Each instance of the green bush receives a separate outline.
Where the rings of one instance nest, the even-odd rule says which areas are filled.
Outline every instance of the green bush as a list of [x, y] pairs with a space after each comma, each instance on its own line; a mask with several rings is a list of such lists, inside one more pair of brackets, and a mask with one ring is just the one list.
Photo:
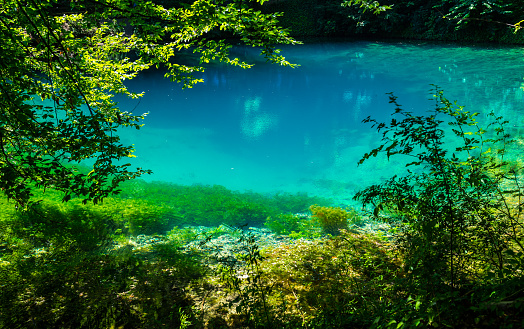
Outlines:
[[390, 245], [381, 238], [376, 236], [352, 233], [342, 230], [338, 236], [328, 239], [322, 239], [285, 244], [270, 250], [266, 250], [263, 254], [265, 258], [261, 265], [262, 277], [268, 285], [272, 287], [272, 293], [267, 298], [269, 306], [281, 314], [288, 328], [363, 328], [371, 325], [377, 307], [382, 303], [387, 303], [394, 298], [393, 284], [402, 277], [401, 262], [396, 258]]
[[[408, 323], [429, 326], [455, 326], [478, 315], [477, 309], [486, 309], [486, 299], [490, 299], [489, 304], [495, 305], [510, 298], [508, 312], [515, 321], [522, 313], [520, 306], [524, 296], [510, 293], [509, 284], [518, 291], [524, 290], [524, 278], [521, 269], [524, 262], [523, 207], [522, 168], [505, 160], [509, 155], [510, 140], [506, 128], [507, 122], [493, 114], [488, 115], [486, 127], [481, 127], [476, 118], [479, 113], [472, 113], [446, 99], [440, 89], [436, 88], [434, 96], [436, 103], [434, 112], [427, 116], [417, 116], [401, 108], [392, 94], [390, 102], [396, 106], [395, 116], [389, 124], [379, 123], [369, 118], [365, 120], [374, 124], [383, 136], [383, 144], [366, 154], [360, 163], [381, 153], [388, 157], [404, 155], [413, 161], [406, 165], [412, 167], [406, 174], [395, 176], [381, 184], [371, 186], [356, 194], [355, 198], [363, 202], [375, 218], [395, 224], [398, 230], [396, 240], [406, 266], [409, 270], [403, 290], [412, 300], [417, 307], [415, 311], [409, 309], [412, 305], [395, 304], [388, 311], [399, 308], [378, 322], [386, 328], [388, 323]], [[479, 287], [491, 287], [490, 294], [480, 293]], [[449, 144], [448, 133], [457, 137]], [[501, 327], [505, 321], [492, 319]]]
[[7, 265], [2, 265], [0, 276], [2, 287], [0, 291], [0, 328], [110, 328], [125, 327], [133, 328], [180, 327], [181, 308], [191, 315], [191, 301], [184, 291], [189, 282], [197, 279], [201, 274], [195, 266], [196, 262], [182, 259], [172, 262], [147, 262], [134, 253], [117, 254], [79, 253], [76, 249], [63, 247], [48, 249], [47, 252], [16, 259], [14, 256], [6, 258]]

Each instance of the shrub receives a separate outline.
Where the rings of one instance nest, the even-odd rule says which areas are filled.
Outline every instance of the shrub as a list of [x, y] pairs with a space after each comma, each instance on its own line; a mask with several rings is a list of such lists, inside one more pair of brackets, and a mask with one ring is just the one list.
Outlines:
[[[509, 136], [506, 131], [506, 122], [492, 113], [488, 117], [487, 128], [493, 128], [492, 132], [480, 126], [476, 118], [479, 113], [471, 113], [445, 98], [442, 91], [437, 88], [435, 94], [436, 106], [432, 114], [427, 116], [417, 116], [401, 108], [392, 94], [389, 101], [396, 106], [395, 113], [398, 117], [393, 118], [390, 124], [379, 123], [369, 118], [365, 120], [374, 124], [383, 136], [383, 144], [365, 155], [360, 163], [381, 153], [390, 156], [404, 155], [413, 160], [407, 165], [413, 168], [404, 175], [393, 177], [382, 184], [370, 186], [356, 194], [355, 198], [363, 202], [375, 218], [396, 223], [399, 230], [396, 239], [406, 267], [410, 269], [405, 288], [407, 292], [417, 296], [417, 311], [405, 313], [392, 311], [393, 323], [407, 323], [416, 319], [422, 325], [456, 326], [467, 318], [465, 313], [484, 304], [486, 299], [491, 299], [491, 305], [508, 298], [515, 298], [516, 306], [522, 299], [521, 294], [513, 294], [503, 287], [508, 283], [518, 281], [522, 292], [523, 237], [523, 195], [520, 168], [506, 161], [509, 142]], [[492, 289], [488, 295], [472, 293], [480, 286], [488, 286]], [[451, 146], [448, 142], [447, 133], [456, 137]], [[463, 305], [468, 298], [470, 305], [459, 310], [456, 305]], [[407, 305], [402, 309], [406, 312], [411, 306]]]

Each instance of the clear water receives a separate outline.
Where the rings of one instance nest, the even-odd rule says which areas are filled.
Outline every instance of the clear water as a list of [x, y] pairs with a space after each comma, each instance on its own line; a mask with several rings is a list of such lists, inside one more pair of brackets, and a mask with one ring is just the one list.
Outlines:
[[128, 83], [132, 90], [147, 92], [141, 101], [122, 100], [121, 107], [137, 114], [149, 112], [143, 130], [121, 131], [122, 142], [136, 145], [134, 165], [153, 170], [154, 174], [143, 178], [150, 181], [164, 181], [182, 184], [219, 184], [233, 190], [263, 192], [306, 192], [311, 195], [331, 197], [348, 204], [355, 191], [403, 171], [403, 161], [380, 158], [360, 166], [356, 164], [364, 153], [377, 146], [379, 134], [361, 121], [368, 116], [387, 121], [393, 109], [386, 94], [393, 91], [404, 108], [420, 113], [430, 110], [434, 103], [428, 100], [433, 83], [445, 90], [447, 97], [475, 112], [488, 113], [491, 109], [510, 120], [514, 133], [520, 133], [523, 122], [520, 113], [524, 113], [524, 49], [517, 47], [488, 47], [433, 44], [366, 42], [333, 42], [284, 47], [283, 51], [287, 59], [302, 66], [294, 69], [267, 64], [257, 57], [255, 49], [237, 48], [238, 55], [247, 56], [255, 66], [248, 70], [216, 64], [201, 75], [206, 80], [192, 89], [182, 90], [180, 86], [163, 78], [163, 72], [148, 72]]

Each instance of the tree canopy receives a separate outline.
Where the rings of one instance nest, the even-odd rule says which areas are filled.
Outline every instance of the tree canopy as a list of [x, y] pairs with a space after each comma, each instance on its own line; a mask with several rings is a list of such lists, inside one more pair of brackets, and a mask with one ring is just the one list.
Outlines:
[[[120, 109], [114, 97], [121, 94], [135, 99], [141, 95], [127, 90], [125, 81], [136, 77], [139, 72], [154, 67], [166, 69], [165, 76], [185, 87], [191, 87], [199, 81], [193, 74], [204, 70], [205, 64], [211, 61], [219, 61], [245, 68], [252, 66], [241, 59], [230, 57], [231, 40], [262, 49], [261, 53], [267, 60], [281, 65], [292, 66], [279, 52], [275, 45], [297, 43], [278, 23], [279, 13], [263, 13], [253, 8], [266, 0], [199, 0], [189, 3], [177, 1], [169, 7], [149, 1], [97, 0], [64, 1], [58, 0], [3, 0], [0, 9], [0, 36], [2, 43], [0, 54], [0, 186], [5, 195], [21, 206], [30, 205], [33, 188], [53, 188], [64, 192], [64, 201], [76, 196], [95, 203], [118, 190], [118, 183], [150, 172], [143, 168], [130, 169], [131, 165], [122, 160], [133, 156], [133, 146], [122, 145], [116, 130], [122, 127], [140, 128], [145, 114], [134, 114], [132, 109]], [[177, 54], [184, 50], [194, 52], [199, 58], [198, 65], [184, 65], [177, 61]], [[76, 165], [88, 159], [93, 166], [89, 173], [76, 169]]]

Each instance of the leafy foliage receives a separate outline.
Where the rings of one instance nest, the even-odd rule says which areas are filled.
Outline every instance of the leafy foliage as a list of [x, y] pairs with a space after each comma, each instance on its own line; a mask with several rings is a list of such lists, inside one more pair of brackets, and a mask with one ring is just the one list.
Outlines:
[[[145, 114], [137, 115], [119, 108], [113, 97], [118, 94], [134, 98], [142, 96], [128, 90], [123, 81], [136, 77], [138, 73], [152, 67], [165, 67], [167, 77], [188, 87], [200, 81], [192, 76], [194, 72], [203, 71], [205, 63], [220, 61], [245, 68], [251, 65], [229, 55], [231, 45], [224, 40], [225, 34], [239, 38], [244, 44], [261, 48], [261, 54], [269, 61], [283, 65], [291, 66], [274, 46], [281, 43], [297, 43], [278, 27], [277, 14], [264, 14], [252, 8], [252, 1], [196, 1], [192, 4], [176, 3], [170, 9], [148, 1], [77, 1], [69, 2], [32, 0], [28, 1], [4, 0], [0, 9], [0, 36], [2, 40], [0, 74], [0, 103], [3, 109], [0, 115], [0, 187], [7, 197], [24, 206], [28, 204], [34, 187], [53, 188], [65, 192], [64, 202], [76, 196], [97, 202], [117, 191], [119, 183], [150, 172], [143, 169], [130, 170], [130, 165], [123, 160], [133, 156], [133, 147], [121, 144], [116, 129], [123, 127], [140, 128]], [[190, 49], [198, 55], [200, 64], [184, 66], [173, 59], [178, 52]], [[71, 166], [90, 159], [93, 165], [90, 173], [82, 173]], [[206, 36], [215, 32], [213, 40]]]
[[372, 11], [374, 15], [375, 14], [379, 14], [383, 12], [392, 8], [392, 6], [386, 5], [381, 5], [378, 1], [358, 0], [347, 0], [343, 2], [342, 1], [342, 6], [356, 6], [358, 5], [364, 12], [368, 10]]
[[251, 328], [270, 328], [275, 326], [274, 312], [268, 303], [268, 296], [271, 291], [271, 287], [267, 281], [263, 276], [263, 272], [261, 268], [261, 263], [264, 259], [252, 234], [242, 234], [238, 241], [238, 245], [234, 263], [229, 261], [221, 265], [218, 270], [221, 282], [223, 282], [229, 290], [238, 295], [235, 299], [231, 301], [237, 314], [234, 321], [235, 326], [243, 326]]
[[451, 19], [456, 20], [457, 24], [456, 28], [459, 29], [463, 27], [463, 25], [471, 23], [473, 21], [481, 21], [488, 22], [500, 19], [506, 15], [512, 13], [513, 4], [506, 1], [494, 0], [496, 1], [476, 0], [447, 0], [435, 5], [435, 8], [442, 9], [448, 12], [445, 17]]
[[[181, 186], [128, 180], [149, 172], [118, 161], [132, 156], [132, 148], [121, 144], [115, 131], [122, 127], [139, 128], [143, 116], [120, 110], [112, 99], [115, 94], [139, 97], [126, 89], [123, 81], [152, 66], [165, 66], [171, 79], [190, 87], [196, 82], [191, 73], [204, 69], [206, 63], [217, 60], [242, 67], [251, 65], [229, 55], [230, 44], [224, 38], [232, 35], [249, 45], [261, 47], [262, 55], [276, 63], [289, 65], [273, 45], [296, 42], [277, 26], [277, 15], [258, 12], [253, 1], [166, 1], [172, 8], [143, 1], [31, 1], [5, 0], [0, 8], [0, 36], [2, 40], [0, 75], [0, 189], [19, 206], [27, 206], [31, 199], [42, 199], [23, 209], [0, 199], [0, 328], [75, 328], [238, 327], [323, 328], [358, 327], [522, 327], [523, 307], [523, 242], [521, 164], [507, 160], [509, 144], [506, 122], [492, 114], [486, 129], [477, 122], [477, 116], [448, 101], [437, 88], [435, 112], [428, 116], [417, 116], [404, 110], [391, 95], [397, 117], [388, 125], [369, 119], [383, 134], [383, 144], [363, 157], [404, 155], [412, 159], [408, 173], [363, 190], [356, 197], [369, 207], [369, 215], [395, 226], [395, 240], [376, 234], [350, 233], [343, 228], [362, 219], [353, 211], [330, 207], [326, 201], [300, 194], [265, 195], [233, 192], [219, 186]], [[297, 17], [316, 33], [333, 34], [349, 25], [341, 21], [349, 14], [359, 23], [347, 31], [416, 35], [449, 29], [441, 15], [462, 20], [461, 31], [473, 31], [479, 25], [469, 23], [513, 19], [518, 4], [512, 2], [465, 0], [433, 2], [399, 1], [387, 12], [380, 28], [370, 28], [377, 19], [358, 8], [341, 8], [339, 2], [313, 1], [288, 1], [301, 11]], [[211, 230], [208, 236], [233, 235], [238, 239], [232, 256], [223, 259], [219, 267], [197, 250], [185, 248], [196, 238], [194, 229], [177, 227], [160, 236], [175, 225], [259, 225], [265, 224], [277, 233], [309, 238], [260, 250], [253, 236], [221, 226]], [[220, 296], [228, 302], [228, 310], [217, 309], [209, 323], [204, 320], [204, 306]], [[173, 59], [179, 51], [190, 48], [198, 54], [200, 64], [184, 65]], [[320, 239], [315, 226], [320, 224], [324, 232], [337, 236]], [[93, 159], [93, 168], [83, 169], [78, 162]], [[310, 205], [314, 218], [290, 214], [304, 213]], [[376, 2], [349, 1], [353, 4], [367, 4], [381, 8]], [[111, 196], [119, 186], [123, 189], [120, 197]], [[47, 189], [65, 191], [65, 196]], [[83, 203], [92, 199], [97, 205]]]
[[[398, 120], [397, 146], [390, 148], [392, 131], [384, 124], [385, 145], [368, 153], [367, 158], [381, 153], [414, 155], [411, 173], [396, 180], [420, 177], [405, 185], [388, 182], [360, 193], [374, 201], [369, 214], [389, 222], [397, 231], [393, 239], [352, 226], [352, 231], [336, 230], [337, 236], [320, 237], [318, 220], [306, 215], [284, 215], [277, 210], [304, 210], [303, 205], [316, 199], [299, 195], [264, 196], [259, 194], [233, 192], [219, 186], [182, 186], [134, 181], [123, 184], [121, 196], [105, 198], [104, 203], [84, 205], [79, 197], [62, 204], [60, 192], [49, 191], [39, 196], [43, 200], [26, 211], [15, 210], [12, 203], [0, 200], [0, 327], [93, 328], [124, 327], [158, 327], [259, 328], [422, 327], [435, 326], [516, 327], [522, 317], [522, 252], [519, 248], [521, 230], [520, 195], [510, 184], [518, 184], [519, 163], [507, 163], [497, 151], [479, 152], [480, 146], [490, 144], [507, 145], [503, 121], [494, 117], [496, 132], [488, 139], [488, 132], [469, 124], [476, 116], [445, 102], [442, 94], [438, 93], [440, 115], [449, 115], [451, 127], [463, 145], [436, 142], [431, 136], [442, 138], [447, 129], [441, 127], [437, 118], [418, 117], [399, 109], [397, 115], [404, 115], [407, 121]], [[299, 240], [285, 240], [261, 250], [252, 234], [225, 226], [207, 229], [204, 233], [193, 227], [167, 229], [186, 222], [180, 213], [200, 214], [202, 219], [213, 214], [202, 200], [202, 195], [230, 205], [251, 203], [250, 208], [272, 214], [266, 220], [266, 225]], [[343, 223], [358, 223], [360, 216], [350, 210], [316, 205], [312, 209], [316, 215], [330, 214], [336, 219], [346, 218]], [[445, 179], [453, 175], [453, 218], [446, 213]], [[226, 241], [234, 241], [226, 250], [205, 244], [226, 237]], [[454, 153], [457, 158], [470, 152], [458, 162], [444, 155]], [[220, 208], [215, 218], [224, 220], [224, 209]], [[459, 199], [467, 195], [470, 206]], [[447, 169], [440, 175], [437, 165]], [[239, 212], [237, 219], [250, 214]], [[417, 128], [423, 122], [428, 130]], [[500, 207], [503, 196], [507, 207]]]
[[[343, 231], [339, 236], [329, 239], [303, 240], [260, 251], [249, 234], [240, 237], [236, 246], [236, 258], [223, 263], [217, 268], [221, 284], [225, 284], [228, 289], [220, 291], [221, 301], [227, 307], [220, 311], [223, 323], [216, 318], [208, 323], [210, 328], [217, 327], [236, 328], [240, 327], [259, 328], [324, 328], [361, 327], [372, 324], [370, 315], [375, 313], [380, 304], [386, 304], [394, 294], [392, 284], [401, 273], [398, 259], [393, 255], [392, 250], [381, 237], [350, 233]], [[214, 303], [220, 303], [213, 297]]]
[[[417, 116], [402, 109], [393, 94], [390, 101], [396, 106], [395, 113], [401, 119], [393, 118], [390, 124], [380, 123], [368, 118], [383, 136], [383, 144], [366, 154], [360, 162], [383, 153], [387, 157], [403, 155], [413, 160], [406, 165], [416, 167], [403, 176], [395, 176], [383, 184], [371, 186], [359, 192], [355, 197], [369, 207], [374, 216], [398, 225], [398, 245], [408, 271], [407, 279], [412, 293], [422, 298], [422, 305], [428, 306], [433, 301], [446, 299], [452, 301], [450, 305], [456, 305], [471, 293], [471, 287], [478, 286], [480, 282], [502, 288], [504, 292], [496, 290], [492, 293], [507, 296], [500, 283], [523, 279], [519, 269], [522, 265], [523, 242], [522, 201], [523, 192], [520, 181], [521, 167], [512, 167], [505, 160], [509, 137], [505, 129], [507, 122], [492, 114], [487, 126], [493, 130], [492, 135], [475, 120], [479, 113], [471, 113], [447, 100], [440, 89], [436, 88], [435, 96], [436, 104], [433, 114], [426, 116]], [[462, 314], [450, 308], [444, 317], [444, 307], [439, 309], [433, 309], [423, 322], [430, 324], [434, 321], [442, 321], [452, 325]], [[460, 143], [451, 145], [445, 143], [447, 133], [453, 133]], [[450, 125], [450, 130], [443, 128], [444, 124]]]
[[400, 263], [386, 242], [378, 236], [372, 236], [342, 231], [340, 235], [326, 240], [303, 241], [269, 250], [264, 253], [265, 259], [262, 264], [266, 280], [274, 284], [269, 301], [274, 308], [279, 309], [291, 329], [301, 323], [301, 327], [319, 328], [364, 327], [371, 325], [370, 320], [380, 306], [388, 303], [390, 297], [394, 296], [391, 284], [401, 276]]

